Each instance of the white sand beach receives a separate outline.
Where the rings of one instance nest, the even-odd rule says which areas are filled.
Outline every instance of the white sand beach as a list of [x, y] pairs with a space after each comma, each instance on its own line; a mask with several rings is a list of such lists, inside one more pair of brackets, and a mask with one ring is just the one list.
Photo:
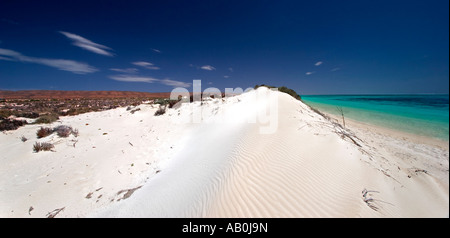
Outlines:
[[[449, 153], [448, 144], [409, 135], [401, 135], [386, 129], [349, 121], [346, 130], [319, 115], [303, 103], [286, 94], [262, 87], [257, 90], [224, 99], [209, 99], [201, 102], [185, 103], [178, 108], [171, 108], [162, 116], [153, 116], [159, 105], [143, 104], [136, 106], [141, 109], [132, 114], [124, 108], [64, 117], [49, 125], [27, 125], [16, 130], [0, 133], [0, 217], [155, 217], [449, 217]], [[36, 133], [40, 126], [68, 125], [79, 130], [79, 135], [61, 138], [54, 134], [37, 140]], [[276, 130], [268, 134], [260, 133], [266, 129], [270, 130], [272, 121], [260, 120], [261, 116], [272, 110], [273, 102], [277, 102]], [[53, 151], [33, 152], [33, 144], [38, 141], [55, 144]], [[29, 139], [21, 142], [22, 135]], [[201, 123], [186, 123], [190, 120]]]

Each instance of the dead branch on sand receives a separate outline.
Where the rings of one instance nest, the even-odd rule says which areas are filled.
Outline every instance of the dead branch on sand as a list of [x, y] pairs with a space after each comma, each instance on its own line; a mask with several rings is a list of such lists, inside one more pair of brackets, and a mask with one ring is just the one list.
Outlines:
[[65, 207], [61, 207], [63, 208], [56, 209], [51, 212], [50, 211], [47, 215], [47, 218], [53, 218], [57, 216], [55, 215], [57, 215], [62, 211], [66, 208]]
[[344, 112], [342, 108], [343, 107], [336, 107], [339, 113], [341, 114], [343, 122], [343, 126], [345, 129], [345, 123]]
[[376, 211], [380, 210], [378, 209], [380, 208], [376, 206], [372, 203], [376, 202], [380, 202], [388, 204], [394, 206], [394, 204], [377, 199], [374, 199], [370, 193], [381, 193], [378, 191], [372, 190], [368, 190], [364, 188], [363, 192], [362, 190], [363, 197], [363, 201], [372, 209]]
[[139, 186], [137, 187], [132, 189], [128, 189], [122, 190], [117, 193], [117, 195], [119, 195], [123, 193], [125, 193], [122, 198], [117, 199], [117, 201], [118, 201], [129, 198], [136, 190], [141, 188], [143, 186]]

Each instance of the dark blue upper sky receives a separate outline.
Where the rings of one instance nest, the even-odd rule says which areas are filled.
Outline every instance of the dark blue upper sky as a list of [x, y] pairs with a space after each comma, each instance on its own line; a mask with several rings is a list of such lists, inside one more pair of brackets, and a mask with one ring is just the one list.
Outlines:
[[282, 1], [223, 1], [219, 0], [209, 1], [44, 1], [2, 0], [0, 4], [0, 89], [13, 90], [32, 89], [79, 90], [113, 90], [167, 92], [178, 86], [191, 88], [192, 79], [202, 79], [202, 88], [215, 87], [220, 89], [241, 87], [245, 89], [261, 83], [292, 88], [301, 94], [324, 94], [449, 93], [449, 0], [405, 1]]

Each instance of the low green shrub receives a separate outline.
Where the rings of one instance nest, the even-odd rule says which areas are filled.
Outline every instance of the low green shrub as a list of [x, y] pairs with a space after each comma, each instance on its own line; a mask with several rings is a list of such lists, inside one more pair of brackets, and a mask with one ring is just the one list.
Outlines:
[[263, 84], [259, 85], [255, 85], [254, 89], [256, 89], [263, 86], [269, 88], [277, 88], [278, 90], [278, 91], [289, 94], [290, 95], [296, 99], [299, 100], [301, 100], [301, 96], [295, 92], [295, 90], [288, 88], [284, 86], [280, 87], [276, 87]]
[[35, 124], [47, 124], [52, 123], [59, 119], [59, 116], [56, 114], [51, 113], [53, 114], [49, 114], [41, 115], [35, 122]]
[[162, 106], [160, 105], [159, 109], [156, 111], [154, 115], [157, 116], [165, 114], [166, 110], [166, 106]]

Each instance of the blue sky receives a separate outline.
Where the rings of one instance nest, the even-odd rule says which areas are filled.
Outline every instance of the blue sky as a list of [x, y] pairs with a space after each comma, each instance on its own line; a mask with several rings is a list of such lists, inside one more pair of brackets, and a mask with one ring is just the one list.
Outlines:
[[178, 86], [192, 88], [192, 79], [202, 79], [202, 89], [209, 87], [225, 88], [252, 87], [256, 84], [265, 84], [290, 87], [302, 94], [449, 93], [449, 2], [445, 0], [411, 1], [283, 1], [205, 1], [40, 1], [6, 0], [0, 2], [0, 89], [7, 90], [37, 89], [72, 90], [109, 90], [167, 92]]

